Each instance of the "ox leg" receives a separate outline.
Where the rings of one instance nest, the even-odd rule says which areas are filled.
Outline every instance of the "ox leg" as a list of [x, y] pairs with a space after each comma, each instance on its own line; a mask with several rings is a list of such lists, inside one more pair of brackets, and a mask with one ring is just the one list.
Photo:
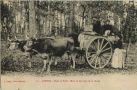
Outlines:
[[32, 67], [32, 63], [31, 62], [32, 57], [29, 53], [28, 60], [28, 67], [31, 68]]
[[28, 67], [31, 68], [32, 64], [31, 66], [31, 61], [28, 62]]
[[57, 64], [57, 59], [56, 61], [57, 56], [56, 59], [54, 56], [53, 58], [55, 67]]
[[70, 56], [71, 62], [72, 66], [71, 64], [71, 68], [75, 69], [75, 54], [74, 54]]
[[72, 60], [72, 68], [75, 69], [75, 55], [73, 56], [74, 55], [71, 56]]
[[44, 59], [43, 61], [44, 65], [43, 64], [42, 72], [45, 70], [47, 62], [48, 61]]
[[51, 67], [50, 67], [52, 63], [52, 59], [53, 60], [51, 57], [48, 65], [47, 68], [47, 72], [48, 74], [51, 70]]

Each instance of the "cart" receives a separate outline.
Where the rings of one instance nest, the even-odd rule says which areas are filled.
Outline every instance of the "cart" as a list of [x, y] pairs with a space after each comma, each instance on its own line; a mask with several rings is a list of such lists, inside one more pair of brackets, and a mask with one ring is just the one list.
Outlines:
[[80, 42], [80, 46], [79, 48], [84, 51], [85, 57], [85, 58], [87, 62], [90, 66], [91, 67], [95, 69], [101, 69], [108, 65], [109, 64], [112, 57], [114, 48], [113, 47], [115, 43], [116, 42], [120, 39], [116, 36], [101, 36], [97, 34], [90, 32], [83, 32], [79, 35], [78, 40]]

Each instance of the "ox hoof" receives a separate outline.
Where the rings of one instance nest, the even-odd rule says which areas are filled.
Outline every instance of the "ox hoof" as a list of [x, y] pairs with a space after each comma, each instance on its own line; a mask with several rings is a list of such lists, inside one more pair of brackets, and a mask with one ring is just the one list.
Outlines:
[[46, 73], [49, 74], [51, 70], [49, 69], [47, 69]]
[[71, 69], [75, 69], [75, 66], [70, 66]]
[[37, 73], [42, 74], [43, 72], [43, 70], [38, 70]]
[[55, 67], [58, 63], [56, 62], [54, 62]]

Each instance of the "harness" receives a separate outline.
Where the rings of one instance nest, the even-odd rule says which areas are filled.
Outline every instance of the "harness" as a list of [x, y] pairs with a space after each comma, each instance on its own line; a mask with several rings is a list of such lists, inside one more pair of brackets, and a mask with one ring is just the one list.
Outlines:
[[44, 53], [46, 54], [42, 54], [37, 51], [38, 50], [32, 49], [31, 50], [37, 53], [39, 57], [40, 56], [43, 60], [43, 58], [48, 57], [48, 54]]

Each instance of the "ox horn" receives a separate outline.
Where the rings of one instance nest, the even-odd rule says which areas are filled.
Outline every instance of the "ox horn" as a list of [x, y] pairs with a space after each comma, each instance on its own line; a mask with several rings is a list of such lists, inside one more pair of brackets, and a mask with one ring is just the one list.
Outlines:
[[15, 35], [15, 40], [18, 40], [16, 36]]
[[7, 40], [11, 42], [12, 41], [8, 36]]
[[25, 37], [28, 41], [29, 38], [28, 35], [25, 35]]

